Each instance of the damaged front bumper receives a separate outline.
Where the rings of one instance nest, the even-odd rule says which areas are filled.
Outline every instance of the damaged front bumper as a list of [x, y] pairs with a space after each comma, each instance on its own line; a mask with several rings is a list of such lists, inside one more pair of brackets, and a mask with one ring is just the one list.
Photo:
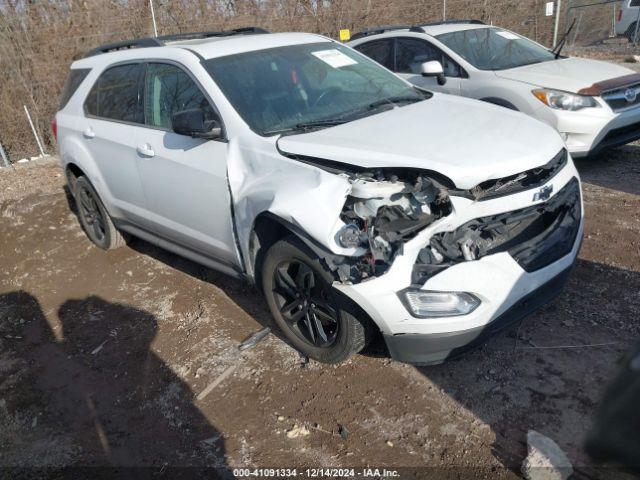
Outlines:
[[[358, 303], [371, 317], [381, 330], [394, 359], [410, 363], [437, 364], [476, 345], [503, 327], [528, 314], [560, 293], [579, 251], [584, 226], [578, 175], [571, 161], [550, 180], [542, 186], [497, 198], [480, 200], [451, 196], [453, 212], [429, 226], [403, 245], [386, 274], [356, 284], [335, 283], [335, 287]], [[407, 289], [429, 292], [463, 292], [479, 300], [479, 303], [467, 314], [421, 318], [408, 309], [401, 293]], [[417, 268], [424, 260], [424, 249], [440, 243], [444, 236], [459, 239], [456, 232], [463, 232], [462, 239], [473, 240], [468, 251], [436, 251], [441, 267], [429, 270], [426, 275], [416, 275]], [[465, 228], [474, 230], [474, 235], [464, 238]], [[539, 221], [531, 221], [535, 213], [543, 212]]]

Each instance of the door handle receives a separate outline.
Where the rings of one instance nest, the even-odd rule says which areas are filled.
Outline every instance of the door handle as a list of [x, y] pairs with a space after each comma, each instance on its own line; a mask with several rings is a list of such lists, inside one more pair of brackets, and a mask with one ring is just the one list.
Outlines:
[[83, 136], [88, 139], [94, 138], [95, 137], [95, 133], [93, 129], [90, 126], [83, 131]]
[[147, 143], [146, 144], [140, 145], [137, 147], [137, 151], [141, 156], [148, 157], [154, 157], [155, 153], [151, 146]]

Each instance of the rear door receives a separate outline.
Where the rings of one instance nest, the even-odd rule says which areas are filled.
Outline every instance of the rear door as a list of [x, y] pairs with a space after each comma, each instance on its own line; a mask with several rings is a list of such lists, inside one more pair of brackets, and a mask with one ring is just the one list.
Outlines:
[[231, 201], [227, 178], [227, 151], [228, 143], [224, 140], [208, 140], [192, 138], [174, 133], [171, 127], [171, 120], [174, 113], [183, 110], [198, 108], [203, 111], [207, 120], [215, 119], [222, 122], [212, 103], [192, 76], [180, 64], [156, 62], [147, 64], [144, 85], [144, 106], [145, 128], [137, 129], [136, 142], [138, 168], [146, 196], [148, 213], [154, 229], [161, 237], [201, 254], [209, 256], [232, 267], [240, 264], [232, 229]]
[[[425, 40], [413, 37], [396, 37], [395, 54], [395, 66], [394, 71], [399, 75], [415, 85], [430, 90], [459, 95], [461, 94], [461, 81], [464, 76], [464, 72], [460, 66], [446, 55], [442, 51]], [[439, 85], [436, 77], [426, 77], [421, 75], [421, 65], [429, 61], [436, 61], [441, 62], [447, 82], [443, 85]]]
[[99, 176], [90, 175], [90, 179], [101, 196], [112, 216], [117, 219], [125, 219], [134, 223], [144, 221], [146, 204], [136, 162], [136, 141], [133, 131], [144, 122], [141, 91], [144, 69], [142, 63], [126, 63], [107, 68], [98, 78], [88, 94], [84, 104], [85, 117], [78, 124], [83, 143], [99, 169]]

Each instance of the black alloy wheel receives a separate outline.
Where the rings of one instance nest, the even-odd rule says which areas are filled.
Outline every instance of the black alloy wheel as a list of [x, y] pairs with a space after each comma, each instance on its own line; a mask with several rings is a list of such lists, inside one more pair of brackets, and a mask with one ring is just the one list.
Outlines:
[[279, 311], [283, 318], [300, 339], [317, 348], [325, 348], [330, 347], [335, 343], [339, 330], [339, 309], [334, 303], [332, 296], [331, 288], [324, 279], [317, 275], [311, 267], [299, 259], [291, 259], [280, 263], [274, 271], [273, 286], [273, 291]]
[[91, 191], [84, 184], [80, 184], [76, 190], [77, 202], [79, 209], [79, 214], [86, 229], [86, 233], [95, 244], [100, 245], [104, 243], [106, 234], [106, 226], [105, 219]]

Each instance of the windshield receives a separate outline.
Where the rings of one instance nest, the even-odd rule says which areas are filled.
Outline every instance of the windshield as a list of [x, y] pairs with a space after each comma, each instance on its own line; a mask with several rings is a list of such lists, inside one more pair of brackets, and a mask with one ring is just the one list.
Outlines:
[[502, 70], [535, 63], [539, 63], [555, 59], [555, 54], [539, 44], [511, 32], [496, 28], [479, 28], [436, 35], [437, 39], [466, 60], [475, 67], [482, 70]]
[[368, 58], [352, 50], [332, 42], [287, 46], [227, 56], [203, 61], [204, 66], [230, 102], [250, 127], [259, 134], [266, 135], [313, 126], [325, 127], [375, 113], [394, 104], [410, 103], [423, 100], [425, 96]]

